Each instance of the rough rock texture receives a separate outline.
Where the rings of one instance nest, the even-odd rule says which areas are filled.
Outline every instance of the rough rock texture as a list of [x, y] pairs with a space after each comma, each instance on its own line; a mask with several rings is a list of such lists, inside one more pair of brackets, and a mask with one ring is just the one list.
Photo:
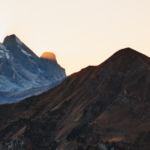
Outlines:
[[121, 150], [125, 149], [138, 150], [145, 150], [149, 149], [150, 135], [149, 137], [150, 129], [150, 96], [149, 92], [150, 86], [150, 58], [127, 47], [126, 49], [120, 50], [103, 63], [96, 67], [90, 66], [70, 76], [56, 87], [41, 95], [29, 98], [16, 104], [7, 105], [0, 105], [0, 133], [1, 149], [18, 149], [23, 150], [27, 149], [38, 150], [54, 149], [61, 150], [80, 150], [84, 149], [89, 150], [89, 149], [98, 150]]
[[[14, 35], [10, 35], [5, 38], [3, 44], [0, 43], [0, 92], [3, 92], [3, 94], [6, 92], [12, 93], [13, 92], [26, 90], [28, 89], [39, 88], [46, 85], [48, 90], [50, 86], [56, 82], [59, 82], [66, 77], [65, 70], [59, 66], [58, 62], [53, 60], [40, 58], [33, 53], [29, 48]], [[2, 97], [0, 97], [0, 103], [8, 102], [12, 102], [16, 100], [14, 99], [5, 99], [4, 101]], [[30, 93], [27, 97], [31, 95], [35, 95], [33, 94]], [[39, 93], [41, 93], [40, 91], [39, 89]]]

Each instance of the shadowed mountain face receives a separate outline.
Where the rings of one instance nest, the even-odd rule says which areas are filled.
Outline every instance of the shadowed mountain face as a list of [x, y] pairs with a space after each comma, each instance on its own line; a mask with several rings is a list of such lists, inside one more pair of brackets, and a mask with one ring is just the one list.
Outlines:
[[150, 134], [150, 110], [149, 112], [150, 104], [150, 97], [149, 93], [150, 85], [150, 58], [127, 47], [126, 49], [120, 50], [103, 63], [96, 67], [90, 66], [68, 77], [60, 84], [56, 87], [43, 94], [23, 100], [24, 101], [14, 104], [8, 105], [1, 105], [0, 108], [0, 133], [1, 149], [6, 149], [10, 146], [14, 149], [18, 149], [25, 150], [23, 149], [44, 150], [48, 149], [75, 150], [89, 149], [116, 150], [130, 149], [134, 150], [149, 149]]
[[[29, 48], [14, 35], [10, 35], [5, 38], [3, 44], [0, 43], [0, 91], [3, 92], [1, 95], [4, 95], [5, 92], [9, 92], [11, 96], [12, 92], [23, 91], [28, 89], [39, 88], [39, 93], [41, 93], [40, 87], [45, 86], [43, 87], [47, 86], [47, 91], [51, 85], [52, 84], [56, 83], [54, 82], [59, 82], [66, 77], [65, 70], [59, 66], [60, 65], [56, 62], [57, 61], [40, 58], [33, 53]], [[10, 103], [15, 101], [15, 99], [9, 98], [7, 94], [8, 99], [3, 99], [3, 97], [0, 97], [0, 103]], [[34, 91], [33, 94], [29, 93], [26, 97], [33, 95], [34, 95]], [[20, 99], [16, 101], [20, 101]]]

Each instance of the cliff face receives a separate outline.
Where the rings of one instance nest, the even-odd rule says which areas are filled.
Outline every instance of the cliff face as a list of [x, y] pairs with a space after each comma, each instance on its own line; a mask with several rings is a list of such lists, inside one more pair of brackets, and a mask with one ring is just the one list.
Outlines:
[[130, 149], [135, 150], [148, 149], [150, 139], [149, 134], [150, 130], [149, 128], [150, 122], [149, 117], [150, 97], [149, 93], [150, 83], [150, 58], [127, 47], [126, 49], [120, 50], [103, 63], [96, 67], [90, 66], [70, 76], [57, 86], [49, 91], [38, 96], [32, 97], [16, 104], [6, 105], [1, 105], [0, 108], [1, 112], [0, 117], [1, 122], [0, 127], [0, 141], [3, 141], [2, 147], [8, 149], [8, 145], [10, 145], [15, 149], [16, 147], [22, 149], [31, 148], [36, 150], [55, 149], [57, 148], [62, 150], [71, 149], [100, 149], [107, 150]]
[[[0, 44], [0, 92], [4, 92], [2, 93], [6, 98], [5, 92], [7, 92], [12, 95], [12, 92], [23, 91], [29, 89], [36, 89], [41, 87], [46, 86], [48, 87], [47, 90], [50, 89], [49, 86], [50, 86], [56, 82], [60, 82], [62, 80], [66, 77], [65, 71], [56, 61], [44, 59], [40, 58], [33, 53], [29, 48], [14, 35], [10, 35], [12, 36], [7, 36], [4, 40], [3, 44]], [[15, 101], [15, 100], [10, 98], [4, 99], [1, 97], [0, 103], [7, 103]], [[31, 93], [28, 95], [24, 97], [27, 97], [33, 95], [34, 95], [34, 91], [32, 95]], [[39, 94], [40, 93], [40, 89], [38, 93]], [[18, 101], [20, 100], [20, 97]]]

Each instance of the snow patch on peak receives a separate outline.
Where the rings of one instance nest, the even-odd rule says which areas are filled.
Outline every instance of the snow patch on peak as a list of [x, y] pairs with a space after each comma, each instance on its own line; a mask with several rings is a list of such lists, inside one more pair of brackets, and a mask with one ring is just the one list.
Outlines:
[[0, 50], [0, 53], [4, 53], [4, 50]]
[[31, 56], [31, 54], [27, 53], [25, 50], [21, 49], [22, 52], [28, 56]]
[[23, 44], [20, 40], [20, 39], [16, 37], [16, 42], [18, 45], [22, 45]]
[[8, 53], [6, 51], [6, 58], [9, 59], [10, 58]]
[[2, 50], [7, 48], [2, 44], [0, 42], [0, 49]]
[[9, 56], [8, 51], [4, 45], [0, 43], [0, 58], [4, 58], [7, 57], [5, 58], [9, 59]]

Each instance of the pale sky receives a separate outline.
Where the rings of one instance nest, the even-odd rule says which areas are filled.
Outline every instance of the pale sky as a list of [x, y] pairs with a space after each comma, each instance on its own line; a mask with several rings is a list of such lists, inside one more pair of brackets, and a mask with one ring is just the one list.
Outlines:
[[11, 34], [15, 34], [31, 49], [39, 56], [46, 51], [55, 52], [58, 63], [65, 68], [67, 75], [69, 75], [80, 70], [90, 65], [97, 65], [101, 63], [111, 55], [118, 50], [126, 47], [130, 47], [147, 55], [150, 56], [150, 0], [0, 0], [0, 41], [2, 41], [4, 37]]

